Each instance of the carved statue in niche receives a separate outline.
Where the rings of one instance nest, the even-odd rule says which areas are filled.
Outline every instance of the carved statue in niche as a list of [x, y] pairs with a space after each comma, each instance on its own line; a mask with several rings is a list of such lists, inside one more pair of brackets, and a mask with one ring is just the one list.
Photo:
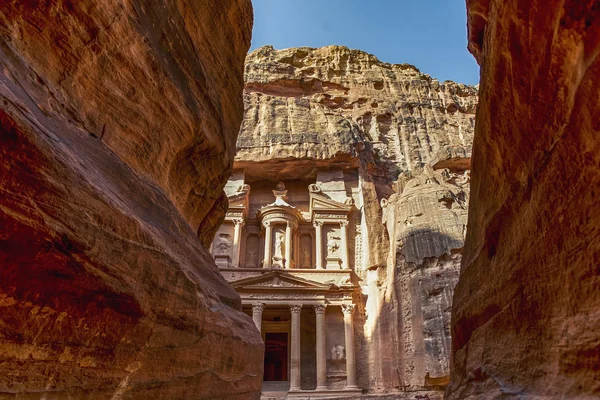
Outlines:
[[300, 263], [302, 267], [312, 267], [312, 252], [311, 237], [307, 235], [302, 235], [300, 245], [301, 262]]
[[334, 345], [330, 351], [331, 356], [331, 360], [337, 361], [338, 360], [344, 360], [345, 358], [345, 349], [343, 345], [337, 344], [339, 345]]
[[246, 255], [245, 259], [246, 267], [250, 268], [254, 268], [258, 266], [258, 252], [259, 240], [256, 235], [248, 235], [246, 242]]
[[331, 231], [327, 233], [327, 242], [328, 256], [332, 256], [336, 253], [339, 248], [339, 243], [340, 237], [337, 236], [335, 232]]
[[276, 232], [275, 248], [275, 252], [274, 257], [284, 258], [285, 252], [285, 233], [280, 230]]
[[230, 255], [230, 250], [232, 246], [232, 242], [231, 237], [229, 234], [225, 233], [220, 233], [217, 238], [215, 244], [215, 254], [218, 255]]
[[309, 251], [311, 251], [305, 246], [304, 245], [301, 249], [302, 256], [302, 260], [301, 262], [302, 266], [309, 266], [310, 264], [310, 255]]

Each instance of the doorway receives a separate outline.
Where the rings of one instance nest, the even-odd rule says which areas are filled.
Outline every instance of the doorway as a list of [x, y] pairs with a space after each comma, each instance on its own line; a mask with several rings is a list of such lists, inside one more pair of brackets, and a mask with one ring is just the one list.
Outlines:
[[288, 381], [288, 332], [267, 332], [265, 335], [265, 346], [264, 369], [263, 381]]

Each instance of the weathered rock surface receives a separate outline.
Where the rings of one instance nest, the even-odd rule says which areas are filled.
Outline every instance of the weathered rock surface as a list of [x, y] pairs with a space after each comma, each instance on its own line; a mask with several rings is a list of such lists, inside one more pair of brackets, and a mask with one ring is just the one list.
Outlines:
[[496, 2], [472, 0], [467, 2], [469, 14], [469, 47], [481, 65], [481, 101], [478, 108], [468, 229], [459, 283], [456, 288], [452, 311], [453, 353], [452, 381], [447, 394], [450, 399], [531, 398], [600, 398], [600, 211], [598, 205], [600, 186], [600, 98], [597, 93], [600, 82], [600, 9], [597, 2], [549, 1], [539, 4], [528, 1]]
[[245, 111], [242, 127], [238, 140], [237, 165], [266, 160], [280, 160], [279, 167], [287, 159], [310, 159], [314, 165], [325, 159], [330, 164], [338, 162], [343, 166], [349, 156], [357, 157], [356, 144], [366, 143], [389, 179], [395, 179], [401, 172], [419, 170], [442, 154], [450, 154], [464, 158], [470, 158], [477, 93], [475, 88], [451, 82], [441, 83], [408, 64], [398, 65], [381, 62], [374, 56], [367, 53], [338, 46], [276, 50], [268, 45], [249, 54], [246, 64], [244, 97]]
[[252, 14], [249, 0], [226, 0], [213, 4], [137, 0], [129, 1], [25, 2], [8, 0], [0, 4], [0, 183], [0, 398], [179, 399], [256, 398], [260, 391], [262, 343], [251, 321], [240, 310], [239, 296], [226, 285], [198, 238], [210, 241], [211, 232], [219, 225], [226, 202], [222, 190], [231, 167], [242, 110], [242, 76], [244, 56], [249, 46]]
[[[355, 301], [361, 305], [355, 316], [359, 336], [357, 346], [359, 386], [373, 393], [443, 387], [449, 381], [450, 329], [450, 304], [459, 269], [467, 212], [470, 159], [478, 88], [449, 82], [441, 83], [409, 65], [394, 65], [381, 62], [370, 54], [337, 46], [275, 50], [268, 45], [249, 54], [246, 64], [245, 110], [234, 168], [244, 169], [247, 183], [264, 180], [309, 179], [324, 169], [358, 170], [359, 187], [356, 196], [357, 241], [355, 270], [363, 295]], [[389, 198], [383, 211], [379, 201]]]

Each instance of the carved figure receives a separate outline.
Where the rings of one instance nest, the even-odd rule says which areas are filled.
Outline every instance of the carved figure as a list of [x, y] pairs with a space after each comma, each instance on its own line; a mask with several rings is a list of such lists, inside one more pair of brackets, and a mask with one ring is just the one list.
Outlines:
[[341, 239], [332, 232], [328, 233], [327, 243], [328, 255], [333, 255], [339, 248], [338, 240]]
[[332, 361], [333, 360], [344, 360], [345, 358], [345, 350], [344, 346], [338, 344], [333, 346], [330, 352]]
[[256, 249], [252, 249], [248, 251], [249, 255], [249, 260], [248, 260], [250, 264], [255, 265], [257, 253]]
[[276, 190], [280, 191], [284, 191], [286, 188], [284, 182], [280, 181], [276, 186]]
[[216, 254], [220, 255], [224, 255], [229, 254], [229, 251], [232, 246], [230, 238], [229, 240], [230, 235], [225, 233], [221, 233], [217, 238], [216, 245], [215, 243]]
[[285, 236], [283, 232], [277, 232], [277, 235], [275, 243], [275, 257], [283, 258], [285, 253]]
[[301, 249], [302, 257], [302, 265], [304, 266], [308, 266], [310, 263], [310, 255], [307, 246], [303, 246]]

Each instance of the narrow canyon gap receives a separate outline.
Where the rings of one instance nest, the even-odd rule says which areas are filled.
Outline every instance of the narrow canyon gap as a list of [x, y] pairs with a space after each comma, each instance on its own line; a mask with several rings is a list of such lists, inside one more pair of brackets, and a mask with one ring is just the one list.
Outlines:
[[3, 1], [0, 5], [0, 235], [0, 398], [176, 399], [252, 399], [260, 396], [263, 344], [250, 318], [242, 313], [240, 297], [228, 286], [202, 244], [221, 223], [226, 206], [223, 189], [232, 165], [242, 113], [243, 63], [251, 41], [252, 11], [250, 0], [221, 0], [217, 2], [112, 0], [104, 1]]

